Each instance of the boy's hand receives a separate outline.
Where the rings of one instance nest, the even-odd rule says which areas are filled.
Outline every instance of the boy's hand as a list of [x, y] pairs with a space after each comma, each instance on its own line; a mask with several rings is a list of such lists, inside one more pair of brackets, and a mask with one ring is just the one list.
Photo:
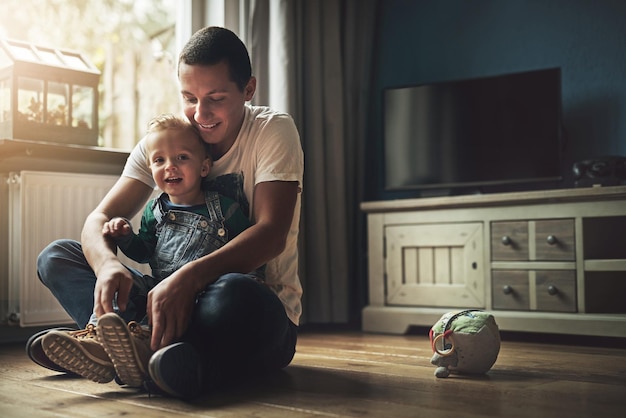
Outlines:
[[130, 224], [126, 219], [120, 217], [116, 217], [103, 224], [102, 234], [109, 237], [114, 238], [125, 236], [129, 235], [132, 231], [132, 228]]

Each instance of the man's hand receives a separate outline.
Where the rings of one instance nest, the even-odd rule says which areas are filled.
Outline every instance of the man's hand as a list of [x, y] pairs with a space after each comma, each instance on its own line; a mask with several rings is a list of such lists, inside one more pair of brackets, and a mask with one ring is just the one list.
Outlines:
[[103, 235], [113, 238], [117, 238], [128, 235], [132, 232], [132, 228], [129, 222], [125, 218], [119, 217], [115, 217], [104, 224], [102, 230]]
[[106, 313], [113, 312], [113, 301], [117, 292], [117, 303], [120, 311], [125, 311], [127, 306], [129, 296], [133, 283], [133, 279], [129, 270], [125, 267], [116, 258], [103, 265], [98, 272], [94, 293], [94, 309], [97, 316], [99, 317]]
[[183, 267], [162, 281], [148, 293], [147, 304], [147, 313], [152, 329], [151, 348], [155, 351], [180, 339], [187, 329], [195, 303], [197, 292], [194, 278], [185, 276], [192, 274]]

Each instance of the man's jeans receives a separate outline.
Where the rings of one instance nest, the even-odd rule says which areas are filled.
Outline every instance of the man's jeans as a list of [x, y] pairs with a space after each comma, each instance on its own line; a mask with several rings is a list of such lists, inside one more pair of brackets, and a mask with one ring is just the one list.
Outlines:
[[[209, 375], [219, 379], [224, 377], [279, 369], [288, 365], [294, 356], [297, 336], [297, 326], [290, 321], [280, 300], [272, 290], [248, 274], [232, 273], [222, 276], [198, 295], [190, 324], [182, 340], [189, 342], [196, 348], [208, 369]], [[96, 276], [84, 257], [80, 243], [72, 240], [57, 240], [46, 247], [39, 256], [37, 261], [38, 275], [43, 284], [48, 288], [79, 327], [84, 328], [92, 317]], [[145, 316], [147, 291], [155, 285], [149, 276], [145, 276], [133, 269], [129, 268], [135, 279], [126, 311], [120, 313], [127, 322], [132, 320], [141, 321]]]

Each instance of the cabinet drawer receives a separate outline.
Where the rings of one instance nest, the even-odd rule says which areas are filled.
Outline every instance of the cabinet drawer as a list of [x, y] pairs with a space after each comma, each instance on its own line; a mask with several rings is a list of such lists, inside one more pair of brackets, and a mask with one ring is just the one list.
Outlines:
[[557, 220], [539, 220], [535, 222], [535, 238], [536, 260], [549, 261], [571, 261], [575, 259], [575, 242], [574, 223], [573, 219], [559, 219]]
[[529, 310], [529, 283], [527, 271], [507, 270], [494, 270], [492, 273], [492, 303], [494, 309], [507, 310]]
[[527, 261], [529, 256], [528, 247], [528, 222], [524, 221], [500, 221], [491, 223], [491, 242], [492, 260], [499, 261]]
[[537, 310], [542, 311], [567, 312], [576, 312], [576, 276], [575, 271], [553, 270], [536, 271], [535, 285], [536, 289]]
[[507, 310], [559, 312], [577, 312], [576, 289], [576, 275], [574, 270], [492, 270], [492, 303], [493, 309], [502, 310]]

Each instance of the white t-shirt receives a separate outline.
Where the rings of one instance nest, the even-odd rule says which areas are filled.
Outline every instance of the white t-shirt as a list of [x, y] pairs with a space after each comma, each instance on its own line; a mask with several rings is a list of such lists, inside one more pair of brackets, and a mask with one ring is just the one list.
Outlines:
[[[254, 186], [259, 183], [270, 181], [297, 181], [302, 191], [304, 164], [304, 157], [298, 132], [291, 116], [265, 107], [246, 105], [244, 119], [241, 129], [233, 145], [227, 153], [214, 163], [207, 178], [211, 184], [211, 188], [237, 201], [253, 223], [253, 201]], [[301, 193], [298, 193], [296, 205], [285, 249], [281, 254], [266, 264], [266, 282], [277, 294], [285, 307], [288, 317], [298, 326], [301, 313], [301, 303], [302, 289], [298, 274], [298, 255], [297, 246], [301, 201]], [[146, 162], [145, 137], [133, 149], [126, 163], [122, 175], [138, 180], [152, 187], [156, 187]]]

